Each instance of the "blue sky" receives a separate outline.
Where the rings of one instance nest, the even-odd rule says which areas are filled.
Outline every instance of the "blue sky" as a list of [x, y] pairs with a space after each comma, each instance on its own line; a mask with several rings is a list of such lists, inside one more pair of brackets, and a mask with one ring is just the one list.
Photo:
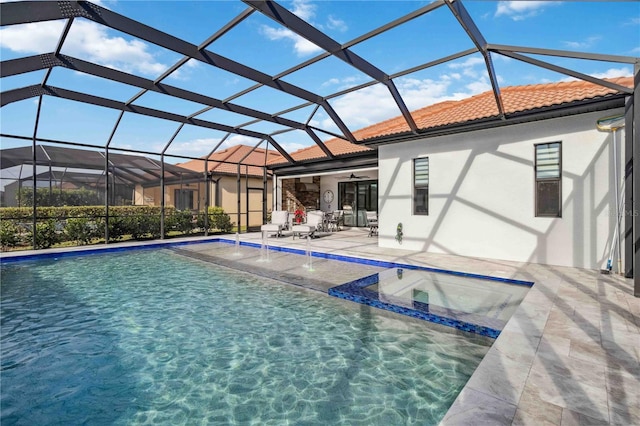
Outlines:
[[[467, 1], [463, 3], [488, 43], [640, 57], [640, 2], [554, 1]], [[474, 47], [472, 42], [445, 6], [352, 47], [353, 51], [389, 75]], [[257, 12], [209, 46], [208, 50], [271, 75], [276, 75], [321, 53], [319, 48]], [[152, 79], [181, 59], [180, 55], [78, 17], [74, 22], [61, 53]], [[97, 4], [197, 45], [213, 34], [248, 7], [240, 1], [152, 1], [102, 0]], [[281, 4], [341, 44], [345, 43], [430, 3], [426, 1], [296, 1]], [[447, 100], [462, 99], [491, 89], [483, 59], [477, 54], [393, 79], [410, 110]], [[117, 111], [45, 96], [38, 137], [99, 145], [105, 144], [119, 115]], [[401, 114], [385, 86], [375, 85], [328, 101], [352, 131]], [[370, 78], [336, 58], [329, 57], [281, 79], [323, 97], [368, 82]], [[256, 83], [195, 61], [190, 61], [166, 79], [164, 83], [224, 100]], [[2, 60], [53, 52], [65, 21], [12, 26], [0, 28], [0, 55]], [[110, 146], [159, 152], [178, 128], [178, 123], [126, 113]], [[47, 84], [121, 101], [128, 101], [139, 89], [57, 67], [51, 74]], [[566, 80], [567, 76], [497, 55], [492, 57], [501, 87]], [[186, 125], [166, 152], [197, 157], [207, 154], [226, 133]], [[37, 104], [36, 98], [7, 105], [0, 110], [0, 130], [6, 134], [32, 136]], [[304, 100], [263, 87], [233, 100], [237, 104], [274, 113], [302, 104]], [[537, 56], [538, 58], [597, 77], [614, 77], [632, 75], [632, 66], [624, 64]], [[202, 109], [203, 105], [173, 99], [157, 93], [146, 93], [133, 103], [188, 116]], [[283, 115], [336, 133], [335, 126], [323, 111], [308, 107]], [[1, 90], [5, 91], [42, 82], [45, 71], [0, 79]], [[301, 131], [275, 135], [274, 139], [290, 152], [314, 143]], [[213, 109], [200, 115], [201, 119], [234, 125], [252, 121], [249, 117]], [[260, 123], [247, 128], [264, 133], [277, 132], [281, 127], [271, 123]], [[259, 140], [234, 135], [225, 141], [225, 146], [241, 143], [256, 145]], [[24, 141], [2, 138], [2, 148], [26, 145]], [[329, 135], [321, 133], [320, 138], [329, 139]]]

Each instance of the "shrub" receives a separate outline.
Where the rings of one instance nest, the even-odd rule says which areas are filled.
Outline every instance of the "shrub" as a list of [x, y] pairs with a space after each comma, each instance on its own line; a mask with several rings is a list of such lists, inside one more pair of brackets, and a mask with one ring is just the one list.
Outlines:
[[214, 228], [219, 230], [225, 233], [231, 232], [233, 226], [231, 222], [230, 216], [224, 212], [221, 208], [218, 209], [221, 211], [216, 212], [211, 216], [213, 225]]
[[[233, 226], [229, 215], [225, 213], [223, 208], [219, 207], [209, 207], [208, 211], [209, 221], [208, 225], [208, 230], [212, 230], [215, 229], [225, 233], [231, 232]], [[198, 214], [197, 221], [197, 226], [204, 230], [205, 226], [205, 216], [202, 212]]]
[[[63, 207], [37, 207], [36, 212], [39, 223], [36, 228], [37, 248], [47, 248], [58, 242], [67, 241], [75, 241], [79, 244], [88, 244], [95, 238], [102, 238], [105, 227], [105, 206], [67, 206]], [[128, 235], [135, 239], [160, 238], [160, 207], [152, 206], [109, 206], [109, 241], [117, 241]], [[1, 231], [3, 249], [24, 244], [31, 245], [33, 232], [27, 229], [31, 227], [34, 211], [32, 207], [9, 208], [0, 208], [0, 221], [3, 225]], [[165, 207], [165, 231], [174, 230], [188, 234], [192, 232], [194, 226], [191, 211], [178, 211], [173, 207]], [[210, 227], [225, 231], [232, 229], [229, 217], [221, 208], [210, 208]], [[21, 232], [21, 227], [24, 223], [25, 232]]]
[[189, 210], [181, 211], [176, 210], [171, 214], [165, 214], [165, 230], [173, 230], [181, 232], [186, 234], [190, 234], [193, 229], [193, 221], [192, 223], [193, 214]]
[[20, 231], [17, 225], [11, 221], [7, 220], [2, 220], [0, 223], [0, 244], [3, 250], [15, 247], [20, 244], [21, 240], [20, 235]]
[[[101, 194], [95, 191], [84, 189], [79, 189], [51, 190], [48, 188], [38, 188], [36, 191], [36, 200], [37, 206], [84, 206], [99, 205], [101, 202]], [[33, 187], [22, 187], [16, 195], [16, 200], [22, 206], [33, 206]]]
[[[36, 223], [35, 234], [36, 237], [35, 242], [35, 249], [42, 249], [49, 248], [58, 242], [60, 239], [57, 228], [57, 222], [52, 219], [44, 221]], [[28, 234], [28, 238], [30, 242], [33, 242], [33, 229]]]
[[65, 232], [69, 240], [76, 241], [78, 245], [89, 244], [93, 238], [97, 236], [97, 228], [94, 222], [87, 218], [71, 218], [66, 221]]

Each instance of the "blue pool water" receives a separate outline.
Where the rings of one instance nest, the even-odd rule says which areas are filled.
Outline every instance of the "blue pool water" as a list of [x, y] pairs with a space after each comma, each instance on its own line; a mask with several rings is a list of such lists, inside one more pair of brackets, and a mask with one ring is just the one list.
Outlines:
[[1, 425], [90, 424], [268, 424], [437, 425], [490, 346], [490, 339], [399, 316], [243, 272], [234, 271], [177, 255], [169, 250], [141, 250], [132, 252], [10, 263], [1, 266]]

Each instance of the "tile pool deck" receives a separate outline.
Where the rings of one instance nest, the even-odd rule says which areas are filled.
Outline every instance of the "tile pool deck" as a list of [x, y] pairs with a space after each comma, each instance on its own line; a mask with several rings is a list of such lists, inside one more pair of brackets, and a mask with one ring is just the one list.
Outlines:
[[[437, 268], [535, 282], [533, 286], [446, 415], [440, 425], [640, 425], [640, 299], [633, 296], [632, 280], [591, 270], [436, 254], [378, 247], [376, 237], [368, 237], [368, 229], [352, 229], [326, 235], [310, 241], [311, 251]], [[268, 239], [270, 246], [290, 247], [305, 250], [306, 239], [293, 239], [289, 236]], [[240, 234], [240, 241], [260, 244], [261, 233]], [[234, 235], [223, 237], [234, 241]], [[9, 257], [17, 254], [2, 254]]]

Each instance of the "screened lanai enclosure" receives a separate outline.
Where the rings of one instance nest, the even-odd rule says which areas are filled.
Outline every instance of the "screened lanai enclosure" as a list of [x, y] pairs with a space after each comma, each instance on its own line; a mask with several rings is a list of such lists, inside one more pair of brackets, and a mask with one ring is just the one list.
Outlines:
[[[348, 147], [366, 145], [374, 154], [379, 145], [416, 139], [427, 134], [424, 123], [415, 121], [412, 111], [439, 102], [465, 98], [486, 90], [493, 92], [495, 114], [481, 123], [511, 123], [527, 113], [506, 114], [501, 91], [503, 85], [530, 84], [526, 76], [535, 70], [538, 81], [583, 80], [628, 94], [628, 114], [632, 122], [639, 115], [632, 102], [638, 91], [638, 58], [626, 55], [611, 44], [598, 53], [580, 51], [580, 44], [562, 44], [561, 26], [538, 29], [549, 36], [537, 46], [526, 45], [518, 18], [502, 22], [514, 27], [505, 40], [487, 19], [486, 4], [498, 5], [494, 17], [501, 17], [510, 2], [476, 2], [460, 0], [355, 2], [244, 1], [130, 2], [40, 1], [0, 3], [2, 141], [0, 180], [3, 246], [15, 245], [20, 238], [24, 247], [49, 247], [64, 233], [69, 243], [109, 242], [127, 235], [164, 238], [174, 233], [250, 230], [252, 213], [262, 224], [272, 209], [285, 208], [281, 195], [282, 180], [331, 173], [349, 177], [357, 167], [372, 167], [370, 157], [365, 165], [362, 152]], [[360, 136], [359, 129], [398, 116], [404, 119], [407, 129], [401, 133]], [[594, 22], [637, 13], [633, 5], [612, 3], [605, 16], [593, 14]], [[637, 76], [635, 89], [618, 85], [604, 78], [612, 68]], [[209, 161], [217, 155], [215, 162], [232, 167], [222, 174], [212, 173]], [[223, 151], [239, 144], [250, 148], [233, 159]], [[621, 25], [618, 37], [636, 37], [638, 32]], [[572, 19], [571, 11], [557, 8], [558, 19]], [[319, 13], [331, 4], [341, 16]], [[371, 180], [377, 200], [386, 192]], [[260, 165], [248, 160], [258, 151], [264, 159]], [[634, 149], [638, 146], [637, 132], [630, 131]], [[367, 19], [359, 18], [366, 3]], [[234, 182], [222, 187], [223, 177]], [[314, 147], [320, 155], [306, 155]], [[223, 196], [234, 200], [223, 206]], [[594, 7], [591, 1], [578, 6]], [[261, 169], [250, 174], [249, 166]]]
[[163, 164], [148, 157], [113, 153], [107, 158], [104, 152], [49, 145], [36, 145], [35, 156], [32, 147], [10, 148], [1, 151], [0, 164], [2, 172], [3, 207], [33, 207], [34, 187], [35, 182], [36, 205], [42, 206], [87, 205], [105, 205], [120, 206], [153, 204], [158, 195], [157, 190], [163, 183], [178, 191], [171, 204], [180, 209], [199, 210], [198, 202], [200, 198], [198, 193], [196, 199], [185, 200], [182, 193], [193, 184], [198, 192], [202, 174], [167, 163]]

